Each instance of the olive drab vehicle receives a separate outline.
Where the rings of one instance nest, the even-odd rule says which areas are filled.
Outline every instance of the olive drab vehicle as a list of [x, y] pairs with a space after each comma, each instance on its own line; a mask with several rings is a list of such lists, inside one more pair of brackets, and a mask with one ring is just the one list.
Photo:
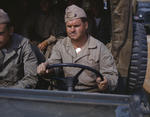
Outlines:
[[126, 1], [127, 2], [123, 1], [115, 0], [117, 1], [111, 1], [112, 30], [111, 50], [115, 58], [116, 62], [121, 78], [121, 79], [126, 85], [126, 87], [129, 92], [132, 91], [142, 88], [142, 87], [146, 74], [148, 57], [147, 40], [144, 24], [144, 20], [140, 16], [140, 14], [138, 14], [138, 9], [139, 2], [134, 0]]
[[150, 1], [148, 0], [137, 0], [139, 1], [134, 0], [126, 2], [117, 0], [115, 1], [111, 1], [111, 7], [112, 15], [111, 13], [112, 19], [112, 39], [111, 43], [112, 47], [111, 50], [113, 54], [116, 59], [117, 66], [121, 77], [126, 79], [127, 86], [127, 90], [129, 91], [133, 91], [143, 87], [148, 92], [146, 93], [150, 93], [150, 86], [149, 57], [149, 38], [150, 20], [148, 19], [150, 15]]
[[[78, 92], [72, 91], [74, 85], [72, 80], [67, 80], [67, 91], [49, 90], [43, 90], [39, 88], [35, 89], [18, 89], [0, 88], [0, 107], [1, 116], [6, 117], [71, 117], [150, 117], [150, 104], [149, 106], [150, 98], [150, 35], [150, 0], [104, 0], [105, 6], [104, 4], [105, 10], [109, 9], [109, 13], [111, 20], [111, 29], [110, 42], [106, 45], [111, 51], [116, 61], [116, 63], [119, 73], [119, 79], [118, 86], [115, 92], [107, 93], [94, 93]], [[16, 6], [18, 2], [22, 2], [25, 0], [2, 0], [0, 3], [0, 7], [7, 11], [11, 14], [13, 21], [17, 17], [15, 14], [20, 6]], [[48, 67], [49, 69], [55, 67], [78, 67], [89, 70], [97, 74], [100, 74], [97, 71], [87, 66], [80, 65], [76, 64], [55, 64]], [[36, 0], [28, 0], [33, 2], [31, 5], [31, 9], [34, 9], [36, 5]], [[54, 4], [64, 0], [52, 0]], [[86, 8], [88, 5], [88, 0], [84, 0]]]

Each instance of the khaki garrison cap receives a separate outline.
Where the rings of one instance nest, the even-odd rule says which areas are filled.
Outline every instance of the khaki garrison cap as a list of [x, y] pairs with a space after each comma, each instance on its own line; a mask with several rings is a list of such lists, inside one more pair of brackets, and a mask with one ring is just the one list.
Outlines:
[[72, 6], [68, 6], [65, 11], [65, 22], [71, 21], [72, 20], [80, 18], [86, 18], [87, 16], [84, 10], [81, 8], [75, 5], [70, 5]]
[[0, 24], [7, 23], [11, 22], [10, 21], [8, 14], [4, 11], [5, 10], [0, 9]]

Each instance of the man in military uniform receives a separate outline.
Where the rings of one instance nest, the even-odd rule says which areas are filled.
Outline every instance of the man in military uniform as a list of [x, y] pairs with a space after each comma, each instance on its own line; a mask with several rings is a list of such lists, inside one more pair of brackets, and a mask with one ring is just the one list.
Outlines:
[[25, 38], [19, 35], [13, 33], [13, 28], [10, 22], [10, 20], [6, 12], [4, 12], [1, 8], [0, 10], [0, 87], [17, 88], [34, 88], [37, 82], [37, 74], [36, 70], [37, 66], [37, 59], [31, 48], [31, 46], [29, 43], [28, 39]]
[[[88, 34], [87, 31], [88, 27], [87, 16], [84, 10], [80, 8], [75, 5], [71, 5], [66, 8], [65, 15], [65, 21], [66, 25], [67, 37], [57, 42], [55, 46], [53, 48], [51, 57], [44, 63], [40, 64], [37, 69], [38, 74], [44, 74], [48, 72], [49, 71], [45, 69], [48, 64], [61, 63], [73, 63], [85, 65], [89, 66], [99, 71], [104, 76], [104, 80], [102, 82], [99, 77], [97, 78], [95, 74], [88, 71], [83, 71], [83, 72], [79, 77], [77, 85], [74, 89], [81, 90], [82, 90], [90, 92], [99, 92], [107, 90], [107, 91], [111, 91], [115, 89], [117, 85], [118, 78], [118, 74], [116, 68], [113, 58], [111, 54], [104, 44], [99, 41]], [[75, 75], [79, 70], [78, 68], [67, 68], [67, 67], [63, 69], [64, 71], [65, 76]], [[95, 89], [89, 90], [89, 87], [95, 87]]]

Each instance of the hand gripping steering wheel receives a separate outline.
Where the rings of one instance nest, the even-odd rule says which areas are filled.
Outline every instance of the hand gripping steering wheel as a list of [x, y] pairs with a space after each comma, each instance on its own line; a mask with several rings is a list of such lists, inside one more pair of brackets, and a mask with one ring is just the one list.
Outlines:
[[48, 65], [46, 69], [60, 68], [67, 67], [72, 67], [81, 68], [81, 70], [73, 76], [71, 77], [55, 78], [57, 77], [51, 79], [54, 80], [61, 80], [65, 82], [66, 82], [68, 92], [69, 91], [73, 91], [74, 89], [74, 88], [78, 82], [78, 78], [84, 70], [88, 70], [94, 72], [98, 78], [99, 76], [103, 82], [104, 79], [103, 76], [101, 73], [94, 69], [88, 66], [83, 65], [79, 64], [69, 63], [61, 63], [63, 64], [59, 63], [61, 64], [56, 64]]

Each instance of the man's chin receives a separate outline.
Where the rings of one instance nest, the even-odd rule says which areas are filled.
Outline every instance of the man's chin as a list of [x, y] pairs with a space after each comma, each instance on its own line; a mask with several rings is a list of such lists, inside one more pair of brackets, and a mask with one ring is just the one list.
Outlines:
[[77, 40], [77, 38], [73, 36], [69, 36], [69, 38], [73, 40]]

